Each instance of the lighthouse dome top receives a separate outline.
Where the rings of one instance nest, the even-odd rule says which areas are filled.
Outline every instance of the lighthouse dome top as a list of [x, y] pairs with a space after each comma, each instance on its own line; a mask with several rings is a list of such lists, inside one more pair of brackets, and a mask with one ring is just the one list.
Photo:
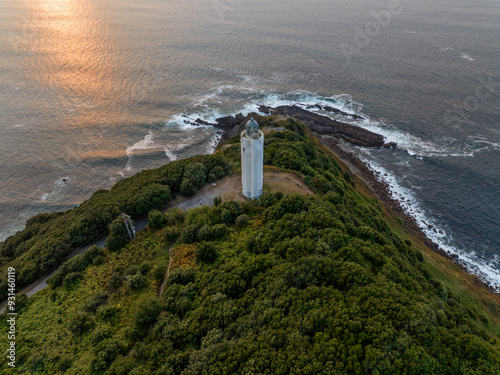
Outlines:
[[252, 118], [247, 122], [246, 127], [246, 136], [249, 137], [253, 137], [254, 133], [258, 135], [258, 130], [259, 126], [257, 122]]

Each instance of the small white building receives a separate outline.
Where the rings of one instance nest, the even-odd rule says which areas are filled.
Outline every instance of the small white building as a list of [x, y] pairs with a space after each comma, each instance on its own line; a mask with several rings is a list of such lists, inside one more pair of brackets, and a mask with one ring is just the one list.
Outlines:
[[262, 194], [263, 182], [263, 164], [264, 142], [264, 133], [258, 129], [259, 125], [253, 118], [246, 123], [246, 128], [241, 134], [241, 149], [242, 171], [242, 192], [245, 197], [252, 199], [258, 198]]

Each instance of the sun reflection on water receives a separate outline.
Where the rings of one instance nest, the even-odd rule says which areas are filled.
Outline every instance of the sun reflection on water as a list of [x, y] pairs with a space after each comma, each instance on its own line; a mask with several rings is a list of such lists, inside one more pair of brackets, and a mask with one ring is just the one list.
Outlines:
[[[41, 89], [52, 92], [53, 101], [64, 111], [71, 113], [67, 126], [73, 125], [79, 127], [89, 125], [99, 120], [94, 115], [93, 108], [107, 109], [117, 105], [127, 83], [120, 70], [124, 65], [118, 63], [119, 57], [116, 44], [108, 23], [103, 18], [103, 13], [91, 0], [45, 0], [24, 2], [26, 16], [24, 29], [29, 28], [30, 32], [24, 46], [25, 52], [32, 56], [26, 69], [29, 79]], [[103, 112], [99, 111], [101, 117]]]

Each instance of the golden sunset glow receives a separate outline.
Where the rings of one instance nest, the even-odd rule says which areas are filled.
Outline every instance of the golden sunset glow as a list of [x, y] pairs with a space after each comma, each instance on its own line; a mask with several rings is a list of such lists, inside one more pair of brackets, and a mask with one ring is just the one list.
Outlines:
[[98, 107], [105, 106], [110, 107], [118, 100], [126, 82], [119, 78], [116, 47], [108, 29], [102, 19], [98, 9], [88, 0], [49, 0], [43, 1], [24, 2], [27, 18], [23, 21], [28, 23], [31, 30], [26, 48], [26, 53], [33, 53], [31, 64], [37, 68], [33, 70], [32, 79], [47, 88], [56, 87], [67, 95], [59, 100], [72, 101], [81, 111], [80, 115], [84, 115], [85, 122], [91, 123], [95, 121], [92, 109]]
[[73, 10], [78, 10], [77, 4], [80, 0], [49, 0], [45, 1], [36, 1], [32, 3], [39, 4], [40, 8], [48, 12], [65, 12]]

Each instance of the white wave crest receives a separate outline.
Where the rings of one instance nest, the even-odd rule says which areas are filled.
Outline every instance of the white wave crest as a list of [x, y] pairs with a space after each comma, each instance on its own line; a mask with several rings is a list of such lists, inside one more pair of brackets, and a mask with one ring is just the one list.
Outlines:
[[144, 138], [144, 139], [127, 148], [126, 151], [127, 155], [131, 155], [134, 151], [138, 150], [142, 150], [153, 149], [158, 147], [159, 146], [155, 145], [154, 138], [157, 136], [151, 132], [149, 132]]
[[462, 53], [461, 57], [464, 59], [468, 60], [469, 61], [474, 61], [476, 60], [468, 55], [469, 54]]

